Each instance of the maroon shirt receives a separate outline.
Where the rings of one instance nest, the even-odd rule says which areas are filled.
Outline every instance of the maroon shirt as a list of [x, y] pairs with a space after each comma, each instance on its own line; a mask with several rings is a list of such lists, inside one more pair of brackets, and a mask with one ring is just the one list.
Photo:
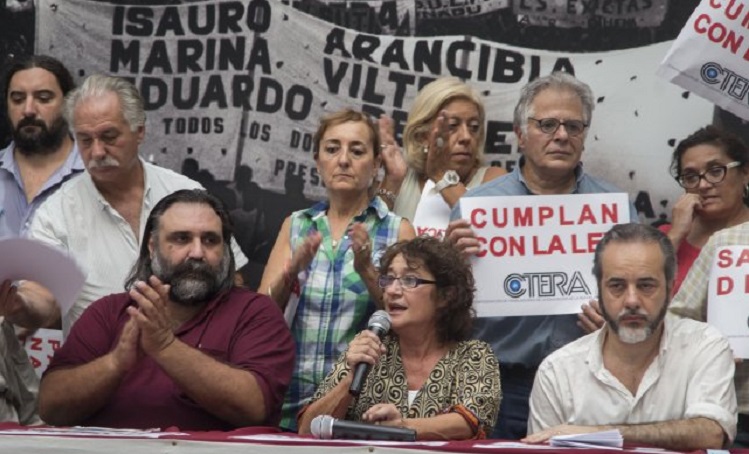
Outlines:
[[[267, 415], [264, 425], [277, 425], [280, 415], [280, 408], [291, 377], [294, 359], [294, 343], [280, 309], [269, 297], [241, 288], [234, 288], [222, 293], [208, 304], [203, 311], [181, 326], [175, 333], [180, 340], [219, 361], [253, 373], [262, 391]], [[107, 404], [88, 419], [81, 421], [81, 425], [130, 428], [163, 428], [175, 426], [182, 430], [231, 430], [235, 426], [205, 411], [181, 390], [175, 382], [148, 355], [143, 355], [132, 369], [127, 373]], [[94, 302], [74, 325], [67, 340], [55, 354], [46, 373], [61, 368], [86, 364], [108, 353], [115, 347], [124, 324], [130, 319], [125, 308], [136, 303], [125, 293], [108, 296]]]

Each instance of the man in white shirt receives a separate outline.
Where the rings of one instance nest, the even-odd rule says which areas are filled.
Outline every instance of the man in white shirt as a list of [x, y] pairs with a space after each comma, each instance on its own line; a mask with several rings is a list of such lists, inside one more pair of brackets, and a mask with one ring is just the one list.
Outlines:
[[[63, 250], [75, 259], [86, 275], [84, 286], [78, 299], [62, 320], [65, 333], [92, 302], [110, 294], [121, 292], [128, 272], [136, 260], [146, 220], [153, 206], [163, 197], [179, 189], [200, 188], [198, 183], [169, 170], [147, 163], [139, 157], [139, 146], [145, 135], [145, 113], [143, 101], [136, 87], [124, 79], [100, 75], [91, 75], [66, 100], [65, 113], [73, 132], [86, 168], [82, 176], [65, 184], [38, 209], [34, 217], [28, 236]], [[18, 289], [14, 301], [0, 301], [0, 305], [15, 323], [30, 327], [53, 325], [61, 317], [53, 296], [37, 284], [25, 281]], [[247, 263], [247, 259], [232, 240], [238, 270]]]
[[737, 406], [733, 384], [734, 364], [729, 344], [716, 329], [704, 323], [685, 319], [665, 319], [676, 267], [674, 248], [666, 235], [652, 227], [638, 224], [622, 224], [614, 227], [603, 237], [595, 252], [593, 271], [598, 284], [600, 304], [606, 323], [603, 328], [563, 347], [545, 359], [539, 368], [531, 394], [527, 443], [542, 443], [556, 435], [585, 433], [611, 429], [621, 430], [625, 443], [651, 445], [674, 450], [719, 449], [729, 444], [736, 434]]

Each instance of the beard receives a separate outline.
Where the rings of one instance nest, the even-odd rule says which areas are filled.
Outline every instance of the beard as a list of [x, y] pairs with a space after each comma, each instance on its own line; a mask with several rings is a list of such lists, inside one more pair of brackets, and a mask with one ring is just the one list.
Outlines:
[[[12, 131], [13, 140], [19, 152], [27, 156], [51, 154], [59, 148], [63, 141], [68, 134], [68, 124], [62, 116], [57, 116], [49, 127], [40, 118], [25, 117], [19, 121], [17, 125]], [[36, 126], [38, 130], [26, 131], [24, 128], [30, 126]]]
[[[608, 313], [603, 303], [601, 304], [602, 314], [606, 322], [623, 343], [631, 344], [635, 344], [643, 342], [652, 336], [663, 321], [666, 315], [668, 307], [668, 300], [665, 300], [661, 310], [654, 319], [650, 319], [647, 313], [641, 309], [622, 309], [615, 318]], [[633, 327], [621, 324], [622, 318], [636, 316], [642, 317], [649, 322], [644, 326], [638, 327]]]
[[164, 283], [170, 285], [170, 299], [176, 303], [186, 306], [194, 306], [203, 304], [214, 298], [224, 287], [228, 278], [230, 263], [230, 255], [226, 252], [227, 247], [219, 266], [214, 267], [200, 260], [190, 259], [175, 265], [171, 263], [156, 250], [151, 266], [153, 273]]

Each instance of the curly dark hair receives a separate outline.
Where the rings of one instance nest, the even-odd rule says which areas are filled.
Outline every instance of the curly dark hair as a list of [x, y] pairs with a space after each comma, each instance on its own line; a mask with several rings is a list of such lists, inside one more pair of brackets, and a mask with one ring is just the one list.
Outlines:
[[[749, 148], [739, 136], [729, 131], [725, 131], [718, 127], [713, 125], [709, 125], [696, 131], [678, 143], [672, 155], [672, 159], [670, 168], [672, 176], [677, 179], [682, 171], [681, 161], [684, 154], [690, 149], [699, 145], [712, 145], [721, 149], [731, 160], [741, 162], [741, 167], [745, 168], [749, 163]], [[749, 206], [749, 196], [744, 196], [744, 204]]]
[[380, 272], [385, 273], [397, 255], [402, 255], [410, 269], [416, 269], [422, 267], [429, 271], [434, 277], [438, 297], [446, 302], [444, 306], [436, 308], [436, 332], [438, 340], [443, 343], [459, 342], [470, 338], [475, 312], [473, 305], [475, 286], [472, 270], [459, 251], [451, 244], [431, 237], [421, 236], [408, 241], [401, 241], [389, 247], [381, 258], [380, 267]]

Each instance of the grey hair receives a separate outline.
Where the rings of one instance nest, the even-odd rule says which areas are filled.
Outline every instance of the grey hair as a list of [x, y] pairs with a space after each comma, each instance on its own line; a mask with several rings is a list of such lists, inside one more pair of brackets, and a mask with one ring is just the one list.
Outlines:
[[525, 135], [527, 132], [527, 125], [528, 117], [533, 116], [532, 104], [537, 95], [547, 89], [552, 89], [558, 91], [569, 91], [575, 94], [581, 101], [583, 108], [583, 121], [588, 125], [592, 120], [592, 113], [594, 109], [594, 95], [589, 85], [581, 81], [570, 74], [558, 71], [549, 75], [542, 77], [536, 79], [524, 86], [521, 90], [520, 97], [514, 111], [513, 123], [516, 128], [520, 128]]
[[143, 100], [137, 88], [130, 82], [123, 78], [96, 74], [86, 78], [80, 87], [70, 92], [66, 98], [64, 114], [71, 128], [75, 127], [73, 121], [75, 108], [86, 99], [103, 97], [106, 93], [114, 93], [119, 98], [122, 114], [133, 133], [145, 125], [146, 117]]
[[636, 223], [617, 224], [609, 230], [603, 237], [596, 247], [594, 258], [594, 264], [592, 270], [598, 285], [599, 301], [601, 300], [601, 284], [603, 272], [602, 268], [601, 257], [606, 247], [612, 242], [623, 243], [655, 243], [659, 245], [664, 259], [664, 272], [666, 279], [669, 295], [677, 269], [677, 261], [674, 247], [671, 241], [666, 234], [656, 228], [648, 225]]

